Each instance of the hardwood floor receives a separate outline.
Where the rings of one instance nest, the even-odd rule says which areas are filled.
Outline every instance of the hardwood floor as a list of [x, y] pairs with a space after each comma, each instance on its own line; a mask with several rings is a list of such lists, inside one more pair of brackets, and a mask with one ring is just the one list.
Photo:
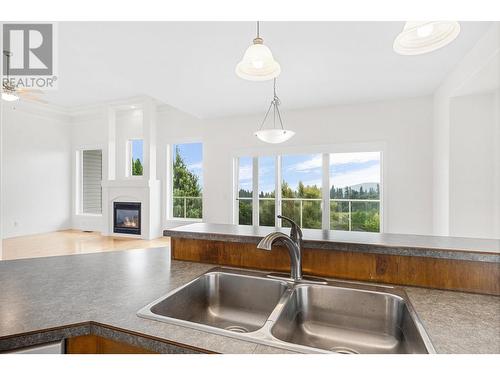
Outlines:
[[85, 232], [74, 230], [66, 230], [36, 235], [24, 236], [6, 239], [2, 241], [3, 253], [2, 260], [42, 257], [111, 251], [170, 246], [170, 240], [167, 236], [153, 240], [147, 240], [123, 238], [103, 236], [99, 233], [95, 232]]

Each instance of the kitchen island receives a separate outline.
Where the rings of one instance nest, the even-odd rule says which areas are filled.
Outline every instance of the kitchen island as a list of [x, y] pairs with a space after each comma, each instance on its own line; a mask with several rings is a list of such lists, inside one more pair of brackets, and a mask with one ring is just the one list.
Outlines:
[[[289, 353], [289, 351], [166, 323], [141, 318], [136, 315], [137, 311], [157, 298], [195, 278], [210, 269], [214, 265], [171, 260], [169, 248], [160, 248], [5, 261], [0, 262], [0, 351], [4, 352], [28, 346], [50, 342], [72, 337], [91, 335], [99, 336], [154, 352], [169, 353]], [[500, 353], [500, 297], [411, 287], [405, 289], [438, 353]]]
[[[302, 266], [305, 273], [316, 276], [421, 287], [495, 295], [500, 297], [500, 240], [380, 233], [352, 232], [311, 229], [304, 229], [302, 244]], [[272, 251], [263, 251], [257, 247], [258, 242], [269, 233], [276, 231], [287, 233], [289, 228], [201, 223], [196, 223], [165, 230], [163, 235], [171, 237], [171, 250], [173, 259], [282, 272], [290, 270], [290, 262], [287, 252], [283, 246], [275, 246]]]

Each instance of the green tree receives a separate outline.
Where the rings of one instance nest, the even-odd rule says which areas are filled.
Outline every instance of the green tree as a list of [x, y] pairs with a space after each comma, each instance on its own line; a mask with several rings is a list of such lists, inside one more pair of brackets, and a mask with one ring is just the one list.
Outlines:
[[190, 171], [181, 155], [178, 147], [176, 146], [173, 169], [173, 193], [174, 217], [198, 218], [202, 218], [202, 190], [199, 181], [199, 177]]
[[143, 167], [141, 162], [139, 158], [135, 159], [132, 159], [132, 175], [135, 176], [142, 176], [143, 174]]

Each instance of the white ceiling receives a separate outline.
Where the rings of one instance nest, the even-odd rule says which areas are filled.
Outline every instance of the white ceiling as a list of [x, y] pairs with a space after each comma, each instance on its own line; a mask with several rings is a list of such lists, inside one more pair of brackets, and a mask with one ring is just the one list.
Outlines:
[[[272, 82], [248, 82], [237, 77], [234, 72], [235, 66], [254, 37], [255, 23], [244, 22], [62, 22], [58, 27], [59, 40], [58, 57], [59, 73], [58, 90], [46, 93], [45, 97], [51, 103], [66, 107], [81, 106], [141, 95], [148, 95], [186, 112], [204, 118], [264, 112], [272, 95]], [[285, 109], [310, 107], [431, 94], [448, 73], [485, 32], [490, 24], [485, 22], [461, 22], [462, 32], [451, 45], [429, 54], [418, 56], [399, 56], [392, 51], [393, 40], [403, 27], [403, 22], [262, 22], [261, 35], [282, 67], [282, 72], [278, 80], [278, 93]]]

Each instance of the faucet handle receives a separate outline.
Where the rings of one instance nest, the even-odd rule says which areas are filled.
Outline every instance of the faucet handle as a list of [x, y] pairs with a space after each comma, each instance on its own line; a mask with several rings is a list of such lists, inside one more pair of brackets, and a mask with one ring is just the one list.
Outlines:
[[294, 240], [297, 241], [302, 241], [303, 234], [301, 229], [299, 225], [293, 220], [285, 216], [281, 215], [277, 215], [278, 218], [286, 221], [290, 223], [291, 225], [290, 237]]

